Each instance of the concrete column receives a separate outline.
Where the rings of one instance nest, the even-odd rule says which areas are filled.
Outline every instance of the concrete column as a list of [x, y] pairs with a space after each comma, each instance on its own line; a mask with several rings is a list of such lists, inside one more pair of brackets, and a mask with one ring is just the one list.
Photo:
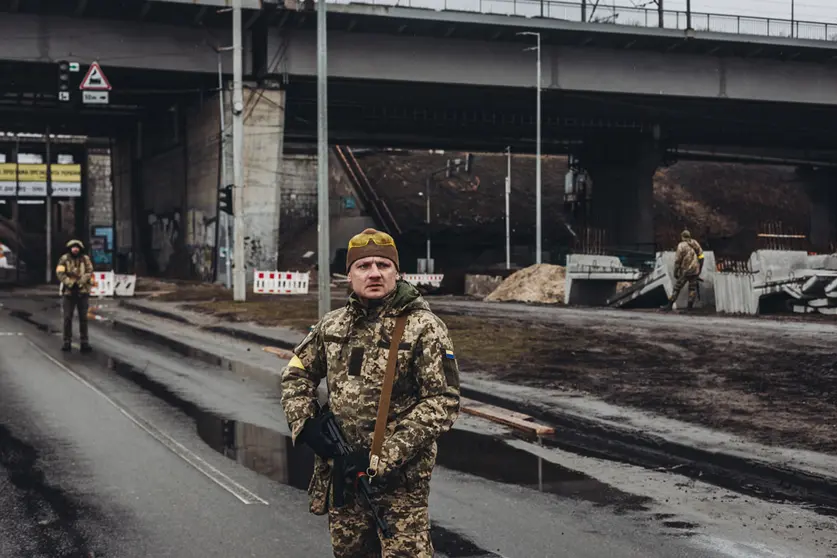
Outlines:
[[579, 154], [580, 162], [590, 175], [592, 186], [590, 227], [606, 230], [605, 245], [611, 250], [652, 254], [656, 251], [654, 230], [653, 185], [653, 176], [661, 161], [661, 151], [652, 142], [635, 144], [599, 143], [588, 146]]
[[112, 166], [114, 197], [114, 223], [116, 250], [116, 260], [113, 265], [121, 273], [133, 269], [133, 255], [134, 247], [133, 236], [132, 191], [133, 170], [132, 165], [133, 161], [130, 137], [122, 136], [113, 141]]
[[[97, 269], [112, 269], [113, 263], [113, 226], [114, 220], [112, 171], [110, 150], [106, 148], [89, 148], [87, 158], [89, 224], [90, 228], [86, 233], [90, 239], [89, 253]], [[94, 237], [95, 232], [101, 233], [98, 238]]]
[[837, 172], [833, 169], [823, 169], [809, 170], [800, 170], [801, 175], [806, 179], [807, 185], [806, 189], [811, 203], [809, 239], [813, 250], [820, 252], [829, 252], [837, 249]]
[[244, 161], [245, 199], [243, 208], [233, 208], [236, 212], [243, 211], [245, 216], [245, 259], [248, 281], [252, 278], [253, 270], [276, 269], [278, 252], [281, 190], [283, 163], [285, 115], [285, 92], [280, 90], [245, 90], [244, 133]]

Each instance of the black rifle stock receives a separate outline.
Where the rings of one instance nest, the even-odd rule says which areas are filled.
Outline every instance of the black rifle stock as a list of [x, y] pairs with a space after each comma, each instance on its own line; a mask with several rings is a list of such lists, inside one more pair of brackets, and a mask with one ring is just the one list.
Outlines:
[[[322, 416], [325, 429], [324, 433], [336, 447], [338, 452], [333, 468], [333, 479], [335, 499], [342, 506], [344, 485], [343, 466], [343, 460], [353, 453], [353, 449], [346, 439], [333, 413], [327, 409], [322, 409]], [[385, 538], [392, 538], [392, 533], [387, 523], [382, 517], [380, 507], [374, 503], [372, 496], [375, 490], [371, 487], [369, 478], [365, 471], [359, 471], [355, 479], [355, 485], [357, 489], [357, 493], [363, 500], [372, 512], [377, 526]]]

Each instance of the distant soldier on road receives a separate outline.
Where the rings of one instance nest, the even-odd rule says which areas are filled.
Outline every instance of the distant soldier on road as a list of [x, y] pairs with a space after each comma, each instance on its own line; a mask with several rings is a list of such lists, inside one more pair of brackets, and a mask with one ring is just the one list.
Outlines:
[[62, 295], [63, 323], [63, 351], [71, 351], [73, 312], [78, 309], [80, 343], [80, 352], [88, 352], [92, 350], [89, 344], [88, 333], [88, 318], [89, 296], [93, 282], [93, 265], [89, 257], [83, 253], [84, 245], [80, 240], [74, 239], [67, 243], [68, 252], [61, 256], [56, 267], [56, 275], [61, 283], [60, 291]]
[[[295, 443], [301, 440], [317, 453], [309, 491], [311, 512], [319, 516], [328, 513], [333, 552], [336, 558], [429, 558], [433, 557], [428, 510], [429, 485], [437, 454], [436, 439], [450, 428], [458, 416], [460, 403], [459, 370], [447, 328], [413, 286], [398, 279], [399, 255], [391, 235], [368, 228], [349, 241], [346, 264], [352, 291], [346, 306], [325, 315], [296, 349], [281, 378], [282, 404]], [[328, 389], [328, 403], [354, 452], [349, 460], [338, 457], [334, 446], [322, 430], [324, 413], [317, 414], [317, 387], [324, 378]], [[368, 506], [364, 506], [354, 487], [358, 472], [367, 471], [377, 493], [374, 497], [393, 536], [389, 539], [377, 528]], [[390, 390], [386, 389], [385, 377], [394, 372]], [[387, 371], [390, 353], [396, 355], [393, 368]], [[383, 395], [391, 390], [391, 403]], [[338, 495], [335, 486], [346, 486]]]
[[699, 243], [692, 238], [688, 229], [681, 232], [681, 241], [678, 245], [675, 255], [675, 272], [676, 283], [667, 304], [661, 307], [666, 310], [671, 310], [683, 286], [688, 282], [689, 286], [688, 295], [688, 308], [693, 309], [696, 297], [697, 299], [699, 277], [703, 269], [704, 253]]

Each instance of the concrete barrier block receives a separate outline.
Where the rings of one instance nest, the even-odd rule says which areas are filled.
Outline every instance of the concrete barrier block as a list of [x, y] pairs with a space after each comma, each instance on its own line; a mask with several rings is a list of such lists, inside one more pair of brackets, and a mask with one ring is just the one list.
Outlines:
[[476, 298], [483, 299], [497, 289], [504, 280], [502, 276], [465, 274], [465, 294]]
[[567, 258], [564, 300], [565, 304], [592, 306], [605, 306], [616, 295], [617, 285], [621, 282], [630, 282], [638, 280], [641, 275], [638, 269], [624, 267], [618, 257], [606, 255], [569, 254]]

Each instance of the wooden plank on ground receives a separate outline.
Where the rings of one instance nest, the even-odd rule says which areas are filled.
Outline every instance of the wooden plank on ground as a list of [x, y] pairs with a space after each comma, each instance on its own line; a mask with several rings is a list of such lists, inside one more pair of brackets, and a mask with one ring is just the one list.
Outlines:
[[294, 357], [294, 353], [292, 351], [276, 347], [269, 346], [265, 346], [262, 350], [269, 353], [273, 354], [280, 358], [288, 360], [292, 359]]
[[511, 427], [520, 430], [533, 433], [539, 436], [552, 435], [555, 431], [553, 427], [548, 426], [534, 422], [534, 418], [528, 415], [471, 400], [466, 398], [461, 398], [461, 405], [462, 412]]

